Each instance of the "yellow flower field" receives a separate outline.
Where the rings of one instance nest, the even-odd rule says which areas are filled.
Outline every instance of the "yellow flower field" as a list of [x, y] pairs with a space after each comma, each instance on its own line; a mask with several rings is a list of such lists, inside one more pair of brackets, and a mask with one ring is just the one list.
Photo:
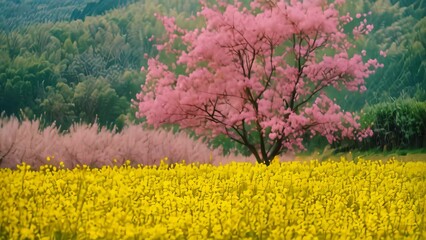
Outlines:
[[207, 165], [163, 164], [159, 167], [126, 166], [91, 169], [86, 166], [70, 170], [46, 166], [36, 171], [31, 170], [28, 165], [21, 165], [18, 170], [0, 169], [0, 239], [220, 239], [426, 239], [425, 213], [426, 197], [426, 162], [402, 162], [395, 160], [384, 162], [359, 159], [356, 163], [342, 159], [338, 161], [275, 162], [270, 166], [245, 163], [235, 163], [219, 166]]

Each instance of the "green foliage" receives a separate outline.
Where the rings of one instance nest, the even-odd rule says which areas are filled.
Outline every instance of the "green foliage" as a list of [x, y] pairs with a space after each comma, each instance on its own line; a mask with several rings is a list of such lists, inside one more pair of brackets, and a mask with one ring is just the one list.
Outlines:
[[81, 11], [77, 9], [74, 10], [71, 15], [71, 20], [81, 19], [85, 19], [86, 16], [92, 16], [104, 14], [107, 11], [127, 4], [132, 1], [128, 0], [123, 0], [119, 1], [113, 0], [101, 0], [97, 2], [91, 2], [87, 4], [85, 8]]
[[94, 1], [92, 0], [63, 0], [59, 1], [55, 0], [36, 0], [38, 1], [30, 0], [0, 0], [0, 31], [5, 31], [9, 32], [17, 29], [21, 29], [33, 24], [66, 20], [70, 18], [71, 14], [74, 9], [82, 9], [89, 3]]
[[[158, 13], [180, 15], [179, 20], [184, 18], [184, 12], [192, 12], [188, 9], [193, 9], [195, 0], [170, 2], [160, 0], [145, 2], [141, 1], [126, 8], [113, 10], [102, 16], [86, 17], [84, 21], [59, 22], [31, 25], [21, 30], [0, 32], [0, 111], [8, 115], [20, 116], [23, 112], [30, 118], [42, 116], [44, 126], [48, 126], [55, 122], [62, 130], [66, 130], [74, 121], [89, 123], [96, 121], [103, 126], [122, 128], [127, 120], [134, 121], [134, 110], [130, 108], [132, 100], [140, 89], [140, 85], [144, 82], [144, 77], [139, 70], [147, 61], [144, 55], [152, 56], [156, 55], [155, 41], [150, 40], [152, 36], [159, 40], [163, 32], [163, 27], [153, 14]], [[23, 10], [24, 6], [19, 4], [29, 3], [29, 0], [24, 0], [12, 6], [0, 0], [0, 6], [6, 6], [0, 12], [9, 8]], [[68, 2], [63, 1], [67, 8], [72, 9]], [[32, 7], [44, 8], [31, 2]], [[75, 8], [81, 8], [80, 4], [75, 4]], [[30, 18], [36, 16], [30, 14]]]
[[[384, 64], [384, 68], [378, 69], [376, 73], [368, 78], [366, 82], [367, 91], [362, 94], [343, 91], [338, 93], [331, 93], [343, 108], [352, 111], [358, 111], [367, 104], [374, 104], [401, 97], [410, 97], [415, 98], [420, 101], [426, 101], [426, 95], [422, 93], [426, 91], [426, 43], [425, 39], [426, 29], [425, 0], [406, 1], [386, 0], [373, 1], [371, 0], [358, 0], [356, 1], [346, 1], [346, 8], [342, 11], [349, 11], [353, 17], [357, 13], [367, 13], [372, 10], [372, 14], [366, 16], [367, 24], [374, 24], [374, 30], [366, 37], [359, 40], [360, 49], [366, 50], [366, 58], [377, 58], [379, 62]], [[387, 56], [383, 57], [378, 53], [382, 50], [387, 52]], [[356, 21], [362, 20], [363, 18], [356, 19]]]
[[61, 130], [65, 130], [69, 128], [73, 123], [76, 118], [74, 111], [75, 105], [73, 101], [74, 93], [72, 88], [65, 83], [60, 82], [53, 86], [47, 86], [47, 97], [40, 101], [40, 107], [44, 117], [43, 119], [44, 125], [48, 126], [54, 122], [56, 126], [60, 127]]
[[311, 154], [315, 152], [320, 152], [328, 146], [334, 149], [333, 154], [341, 152], [355, 151], [370, 152], [389, 152], [408, 151], [412, 152], [418, 150], [426, 149], [426, 102], [417, 100], [412, 98], [400, 98], [398, 99], [380, 103], [364, 107], [360, 112], [360, 122], [363, 129], [370, 128], [373, 132], [373, 136], [365, 139], [361, 143], [357, 141], [353, 140], [344, 139], [330, 146], [324, 137], [320, 137], [305, 139], [305, 143], [307, 147], [306, 153]]
[[140, 92], [141, 85], [145, 82], [144, 75], [137, 71], [133, 70], [123, 70], [125, 71], [121, 73], [121, 75], [115, 78], [111, 79], [111, 87], [116, 91], [119, 96], [123, 96], [124, 97], [129, 101], [135, 98], [136, 94]]
[[106, 79], [102, 78], [94, 79], [96, 78], [87, 78], [76, 86], [73, 99], [73, 103], [75, 107], [75, 112], [79, 119], [86, 123], [91, 123], [96, 122], [103, 126], [111, 126], [116, 125], [116, 120], [122, 127], [123, 123], [121, 122], [123, 119], [121, 115], [125, 115], [130, 106], [124, 97], [119, 97], [115, 91], [110, 85]]
[[42, 57], [38, 57], [34, 55], [30, 55], [26, 56], [19, 56], [10, 61], [1, 62], [7, 66], [4, 67], [5, 71], [0, 74], [0, 100], [1, 112], [5, 111], [8, 114], [19, 115], [20, 111], [26, 107], [30, 107], [37, 112], [38, 110], [37, 99], [43, 98], [45, 94], [45, 87], [56, 84], [52, 64], [47, 61]]
[[395, 101], [377, 104], [365, 108], [362, 114], [361, 121], [364, 127], [370, 127], [373, 131], [375, 135], [365, 142], [369, 148], [373, 148], [378, 147], [385, 150], [404, 148], [419, 148], [426, 147], [426, 102], [421, 102], [410, 99], [399, 99]]

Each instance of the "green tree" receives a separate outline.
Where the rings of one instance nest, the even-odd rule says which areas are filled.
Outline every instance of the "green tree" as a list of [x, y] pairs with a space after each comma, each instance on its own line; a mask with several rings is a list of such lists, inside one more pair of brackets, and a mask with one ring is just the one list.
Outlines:
[[5, 34], [6, 45], [5, 46], [8, 51], [8, 52], [10, 59], [12, 59], [16, 58], [20, 54], [22, 46], [22, 36], [15, 32], [12, 32], [10, 33]]
[[39, 107], [35, 100], [44, 98], [45, 91], [45, 87], [50, 86], [54, 86], [56, 83], [56, 79], [51, 64], [43, 58], [38, 58], [33, 55], [26, 57], [17, 56], [13, 61], [12, 60], [3, 74], [0, 74], [0, 93], [1, 91], [3, 96], [1, 99], [2, 102], [0, 111], [6, 111], [7, 114], [12, 114], [19, 115], [21, 109], [28, 107], [32, 109], [34, 113], [39, 113]]
[[43, 119], [46, 123], [47, 126], [54, 122], [59, 126], [61, 130], [65, 130], [69, 128], [72, 124], [75, 118], [73, 98], [74, 93], [72, 88], [65, 83], [60, 82], [53, 86], [48, 86], [46, 93], [47, 97], [40, 101], [40, 107], [43, 114]]
[[110, 85], [106, 79], [101, 77], [96, 79], [91, 77], [86, 77], [88, 78], [78, 84], [75, 89], [73, 101], [77, 118], [86, 123], [92, 123], [97, 121], [104, 126], [110, 126], [115, 125], [117, 121], [121, 119], [120, 115], [125, 115], [130, 106], [124, 97], [119, 97], [115, 91]]
[[145, 76], [141, 73], [139, 71], [131, 70], [125, 70], [119, 77], [112, 79], [111, 83], [111, 87], [116, 91], [119, 96], [123, 96], [124, 97], [129, 101], [135, 98], [136, 94], [140, 91], [140, 87], [144, 82], [144, 80]]

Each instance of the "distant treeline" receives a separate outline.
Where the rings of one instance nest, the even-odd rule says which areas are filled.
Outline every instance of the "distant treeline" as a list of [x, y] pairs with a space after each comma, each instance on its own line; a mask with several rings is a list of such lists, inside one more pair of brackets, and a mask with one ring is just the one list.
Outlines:
[[79, 19], [83, 20], [88, 16], [92, 16], [101, 15], [105, 13], [106, 11], [110, 10], [127, 5], [130, 3], [133, 3], [137, 0], [100, 0], [97, 2], [91, 2], [86, 5], [86, 6], [83, 10], [75, 9], [72, 13], [70, 18], [71, 20], [75, 20]]
[[4, 31], [9, 32], [18, 29], [25, 28], [33, 24], [62, 21], [68, 21], [74, 9], [75, 10], [79, 10], [85, 8], [87, 4], [95, 0], [81, 0], [77, 1], [73, 0], [63, 0], [59, 1], [55, 0], [4, 0], [0, 0], [0, 31]]

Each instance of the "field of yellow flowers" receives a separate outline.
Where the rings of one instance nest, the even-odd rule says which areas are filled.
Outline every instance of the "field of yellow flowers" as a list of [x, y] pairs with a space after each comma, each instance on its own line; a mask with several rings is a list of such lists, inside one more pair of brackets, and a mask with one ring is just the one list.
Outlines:
[[426, 197], [426, 162], [402, 162], [393, 159], [385, 162], [360, 159], [354, 162], [341, 159], [334, 161], [275, 162], [270, 166], [247, 163], [233, 163], [217, 166], [205, 164], [162, 164], [158, 166], [132, 166], [128, 165], [98, 168], [83, 166], [73, 169], [67, 169], [46, 165], [35, 171], [25, 164], [19, 166], [18, 170], [0, 169], [0, 239], [239, 239], [426, 239], [425, 213]]

